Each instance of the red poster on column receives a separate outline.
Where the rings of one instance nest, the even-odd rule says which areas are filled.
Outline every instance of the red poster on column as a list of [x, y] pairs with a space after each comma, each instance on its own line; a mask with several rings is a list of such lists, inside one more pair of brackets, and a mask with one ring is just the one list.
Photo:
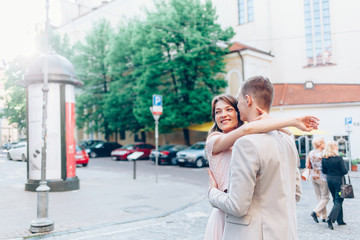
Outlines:
[[66, 114], [65, 112], [66, 126], [66, 158], [67, 174], [67, 178], [77, 177], [76, 176], [76, 171], [75, 150], [76, 152], [75, 145], [75, 103], [71, 102], [66, 102], [65, 104], [65, 108]]

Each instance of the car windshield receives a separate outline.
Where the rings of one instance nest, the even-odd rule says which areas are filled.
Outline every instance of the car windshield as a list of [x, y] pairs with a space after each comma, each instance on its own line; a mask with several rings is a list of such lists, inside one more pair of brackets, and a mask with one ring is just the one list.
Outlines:
[[103, 143], [100, 143], [96, 145], [95, 144], [95, 148], [101, 148], [103, 145]]
[[160, 146], [159, 149], [161, 151], [170, 150], [175, 146], [173, 145], [162, 145], [164, 146]]
[[82, 151], [83, 150], [82, 147], [81, 147], [78, 145], [76, 145], [76, 151]]
[[130, 150], [134, 149], [135, 144], [126, 144], [122, 147], [121, 148], [121, 149], [125, 149]]
[[191, 146], [190, 149], [197, 150], [203, 150], [205, 146], [204, 144], [195, 144]]

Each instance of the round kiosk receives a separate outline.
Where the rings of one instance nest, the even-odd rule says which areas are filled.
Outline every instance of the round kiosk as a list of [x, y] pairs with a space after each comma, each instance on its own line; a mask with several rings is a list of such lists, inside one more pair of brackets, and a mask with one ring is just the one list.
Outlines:
[[84, 84], [76, 78], [73, 66], [69, 60], [62, 56], [52, 53], [48, 53], [40, 56], [30, 67], [28, 72], [24, 78], [26, 84], [27, 100], [27, 139], [28, 143], [27, 182], [25, 185], [25, 190], [30, 191], [35, 191], [39, 184], [41, 177], [41, 167], [43, 142], [42, 135], [43, 96], [44, 68], [47, 59], [48, 85], [47, 119], [46, 158], [46, 180], [51, 192], [57, 192], [75, 190], [79, 189], [79, 180], [76, 175], [75, 146], [75, 87], [80, 87]]

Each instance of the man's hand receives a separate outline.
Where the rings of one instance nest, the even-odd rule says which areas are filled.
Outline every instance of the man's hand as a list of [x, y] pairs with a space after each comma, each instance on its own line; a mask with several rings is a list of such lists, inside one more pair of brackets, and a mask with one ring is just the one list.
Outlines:
[[212, 188], [213, 187], [218, 189], [218, 185], [215, 179], [213, 174], [210, 169], [207, 169], [209, 176], [209, 188]]
[[304, 116], [297, 118], [296, 119], [296, 125], [294, 126], [303, 131], [309, 132], [313, 130], [318, 129], [319, 121], [321, 121], [317, 118], [316, 117], [307, 115], [308, 116]]

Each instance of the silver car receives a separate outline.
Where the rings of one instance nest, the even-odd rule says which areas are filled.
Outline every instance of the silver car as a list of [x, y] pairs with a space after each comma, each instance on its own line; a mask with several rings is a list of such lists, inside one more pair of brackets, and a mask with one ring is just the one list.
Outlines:
[[187, 164], [189, 164], [198, 168], [208, 165], [208, 161], [206, 158], [205, 152], [204, 150], [205, 146], [205, 142], [197, 142], [186, 149], [178, 152], [177, 153], [176, 155], [179, 166], [184, 166]]

